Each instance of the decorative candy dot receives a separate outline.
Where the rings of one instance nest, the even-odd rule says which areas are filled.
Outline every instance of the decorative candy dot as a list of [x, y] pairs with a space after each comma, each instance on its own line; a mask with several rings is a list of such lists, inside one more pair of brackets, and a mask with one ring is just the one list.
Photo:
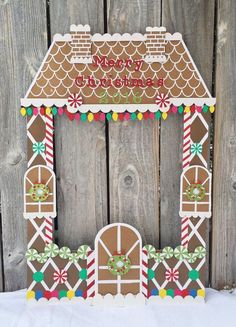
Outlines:
[[158, 294], [158, 289], [152, 289], [151, 292], [151, 296], [157, 296]]
[[106, 114], [106, 118], [109, 122], [112, 118], [112, 114], [111, 113], [108, 113]]
[[189, 295], [195, 298], [197, 295], [197, 291], [195, 289], [191, 289], [189, 292]]
[[161, 117], [161, 112], [159, 111], [158, 110], [155, 114], [155, 118], [159, 120]]
[[208, 106], [206, 105], [204, 105], [202, 110], [204, 113], [208, 112]]
[[124, 119], [128, 121], [129, 119], [130, 121], [130, 113], [126, 112], [124, 116]]
[[48, 301], [51, 297], [51, 292], [49, 291], [45, 291], [44, 294], [44, 298], [48, 299]]
[[155, 117], [155, 115], [152, 111], [149, 115], [150, 120], [151, 119], [154, 119]]
[[160, 289], [159, 291], [159, 295], [162, 299], [163, 298], [166, 296], [166, 290], [164, 289]]
[[41, 290], [37, 290], [35, 293], [35, 299], [38, 300], [43, 297], [43, 292]]
[[83, 291], [82, 290], [78, 290], [75, 292], [75, 296], [78, 297], [83, 297]]
[[26, 114], [27, 113], [25, 108], [23, 106], [20, 111], [21, 115], [24, 117]]
[[38, 115], [38, 108], [34, 107], [33, 110], [33, 115], [36, 116]]
[[185, 290], [182, 290], [182, 296], [183, 298], [189, 295], [189, 291], [187, 289], [183, 289]]
[[184, 111], [185, 113], [189, 113], [190, 111], [190, 107], [188, 106], [186, 106]]
[[163, 112], [162, 115], [163, 120], [166, 120], [168, 115], [166, 112]]
[[184, 110], [183, 106], [182, 105], [178, 107], [178, 110], [179, 114], [182, 114]]
[[101, 121], [105, 121], [105, 117], [106, 118], [104, 113], [100, 113], [100, 119]]
[[67, 291], [65, 290], [60, 290], [59, 293], [59, 299], [64, 298], [62, 297], [67, 297]]
[[86, 280], [87, 278], [87, 270], [85, 269], [81, 269], [79, 272], [79, 278], [82, 280]]
[[50, 107], [46, 107], [46, 114], [49, 115], [51, 114], [51, 108]]
[[118, 115], [115, 111], [112, 115], [112, 119], [115, 121], [119, 120], [118, 119]]
[[58, 111], [56, 107], [54, 105], [52, 108], [52, 113], [54, 116], [57, 115]]
[[80, 115], [81, 114], [77, 113], [75, 115], [75, 120], [78, 121], [80, 120]]
[[31, 107], [28, 107], [26, 111], [27, 111], [27, 115], [30, 116], [32, 115], [33, 111]]
[[75, 296], [75, 292], [73, 290], [69, 290], [68, 292], [67, 290], [67, 298], [71, 299]]
[[177, 296], [181, 296], [182, 294], [181, 290], [177, 289], [174, 290], [174, 295]]
[[197, 294], [198, 296], [205, 297], [205, 290], [203, 289], [199, 289], [198, 291], [197, 289]]
[[201, 113], [202, 111], [202, 107], [200, 106], [195, 106], [195, 107], [197, 111], [197, 112]]
[[146, 111], [143, 115], [144, 120], [147, 120], [149, 117], [149, 113], [147, 112]]
[[193, 104], [190, 108], [191, 113], [194, 113], [196, 109], [195, 106], [195, 104]]
[[178, 107], [176, 106], [172, 106], [172, 108], [171, 109], [174, 114], [176, 114], [178, 110]]
[[29, 299], [34, 299], [35, 297], [35, 292], [33, 291], [27, 291], [26, 298]]
[[82, 113], [81, 116], [81, 121], [86, 121], [87, 119], [87, 115], [84, 113]]
[[151, 269], [148, 269], [148, 280], [152, 280], [155, 276], [155, 271]]
[[58, 113], [60, 116], [63, 115], [64, 111], [62, 107], [59, 107], [58, 109]]
[[88, 121], [91, 122], [93, 121], [94, 117], [95, 116], [91, 113], [89, 113], [88, 116]]
[[51, 297], [59, 298], [58, 297], [58, 292], [59, 291], [55, 290], [51, 292]]
[[174, 289], [167, 289], [166, 294], [166, 295], [171, 297], [174, 298]]
[[33, 274], [33, 280], [37, 282], [39, 282], [43, 281], [44, 277], [44, 273], [40, 271], [36, 272]]
[[131, 116], [131, 120], [134, 120], [132, 121], [136, 120], [137, 116], [136, 118], [136, 113], [132, 113]]
[[209, 110], [212, 114], [215, 110], [215, 106], [210, 106], [209, 109]]
[[122, 121], [124, 120], [124, 114], [123, 113], [119, 113], [118, 116], [119, 120]]
[[140, 111], [137, 115], [138, 120], [140, 120], [141, 121], [143, 117], [143, 115]]
[[43, 107], [40, 108], [40, 113], [41, 115], [45, 115], [45, 108]]
[[189, 271], [188, 275], [191, 280], [197, 280], [199, 277], [199, 272], [196, 270], [193, 270]]

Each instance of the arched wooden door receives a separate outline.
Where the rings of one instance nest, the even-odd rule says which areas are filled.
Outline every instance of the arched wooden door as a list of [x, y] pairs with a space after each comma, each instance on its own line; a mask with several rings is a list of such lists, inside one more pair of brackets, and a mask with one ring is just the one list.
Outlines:
[[128, 224], [120, 223], [116, 223], [105, 226], [97, 235], [95, 241], [95, 294], [99, 294], [104, 295], [109, 293], [113, 295], [120, 294], [125, 295], [129, 293], [136, 294], [141, 293], [142, 283], [142, 241], [140, 235], [136, 229]]

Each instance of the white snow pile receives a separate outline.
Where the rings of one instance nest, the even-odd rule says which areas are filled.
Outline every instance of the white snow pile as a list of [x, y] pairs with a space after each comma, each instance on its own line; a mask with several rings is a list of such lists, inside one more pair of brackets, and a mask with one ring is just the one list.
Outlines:
[[66, 303], [68, 302], [37, 304], [31, 305], [25, 300], [26, 290], [9, 293], [0, 293], [0, 327], [35, 327], [39, 326], [48, 327], [89, 327], [93, 326], [100, 327], [140, 327], [184, 327], [182, 326], [197, 327], [236, 327], [236, 289], [234, 292], [224, 291], [216, 291], [212, 289], [207, 289], [206, 303], [172, 303], [164, 302], [160, 304], [159, 302], [150, 302], [146, 305], [139, 305], [130, 307], [118, 308], [99, 306], [91, 306], [86, 302], [82, 302]]

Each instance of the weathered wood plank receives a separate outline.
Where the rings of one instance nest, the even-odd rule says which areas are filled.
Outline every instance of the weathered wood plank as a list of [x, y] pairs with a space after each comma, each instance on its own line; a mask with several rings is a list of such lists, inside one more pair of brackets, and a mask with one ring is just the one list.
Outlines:
[[[158, 194], [159, 172], [159, 129], [158, 122], [152, 121], [144, 121], [140, 122], [123, 122], [109, 123], [109, 178], [110, 194], [110, 222], [122, 221], [131, 224], [139, 230], [143, 238], [143, 243], [150, 243], [159, 246], [159, 198]], [[160, 12], [160, 2], [152, 1], [128, 1], [114, 1], [110, 0], [108, 3], [108, 33], [121, 32], [141, 32], [145, 33], [146, 26], [159, 24]]]
[[1, 32], [0, 53], [0, 65], [1, 69], [0, 80], [1, 87], [0, 92], [0, 128], [1, 132], [0, 153], [0, 161], [1, 165], [0, 174], [1, 202], [3, 254], [5, 290], [10, 291], [22, 288], [26, 286], [26, 263], [24, 259], [27, 238], [26, 233], [27, 229], [26, 224], [23, 218], [23, 176], [26, 169], [26, 125], [25, 120], [21, 118], [19, 113], [20, 105], [20, 98], [23, 97], [35, 74], [43, 58], [47, 46], [46, 23], [46, 9], [45, 2], [40, 0], [17, 0], [1, 2], [0, 9]]
[[[209, 89], [211, 92], [212, 84], [213, 54], [214, 38], [214, 0], [207, 1], [201, 0], [195, 1], [181, 0], [179, 1], [170, 0], [163, 1], [162, 10], [162, 25], [165, 26], [170, 33], [178, 32], [182, 33], [183, 37], [192, 57]], [[160, 177], [161, 183], [161, 202], [160, 207], [161, 247], [168, 245], [175, 246], [180, 243], [180, 219], [178, 214], [179, 210], [179, 187], [181, 170], [182, 152], [182, 134], [181, 130], [182, 126], [182, 117], [175, 116], [168, 120], [168, 122], [161, 125], [161, 136], [160, 169], [161, 173]]]
[[235, 92], [236, 74], [236, 58], [235, 54], [236, 40], [236, 5], [235, 1], [225, 1], [219, 0], [217, 9], [218, 13], [217, 29], [216, 58], [216, 84], [217, 110], [215, 114], [214, 157], [214, 164], [213, 169], [214, 173], [213, 190], [213, 199], [214, 203], [213, 212], [213, 222], [212, 263], [212, 287], [221, 288], [227, 285], [230, 287], [236, 283], [236, 163], [235, 159], [236, 153], [236, 96]]
[[[70, 122], [66, 117], [56, 119], [55, 130], [56, 160], [56, 167], [58, 195], [58, 240], [60, 245], [66, 245], [75, 250], [79, 245], [84, 243], [93, 245], [93, 241], [98, 230], [107, 224], [107, 186], [106, 163], [105, 125], [99, 122], [91, 123], [82, 123]], [[98, 0], [64, 1], [52, 0], [50, 3], [50, 12], [51, 32], [52, 36], [56, 33], [69, 33], [70, 24], [90, 24], [93, 33], [103, 33], [103, 0]]]

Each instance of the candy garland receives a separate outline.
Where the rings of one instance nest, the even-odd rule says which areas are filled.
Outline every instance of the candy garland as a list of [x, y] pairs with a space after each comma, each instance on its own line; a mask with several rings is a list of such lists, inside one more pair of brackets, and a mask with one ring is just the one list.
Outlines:
[[44, 251], [43, 253], [37, 253], [39, 252], [35, 249], [28, 249], [26, 252], [25, 256], [27, 260], [32, 261], [37, 261], [40, 263], [44, 263], [46, 262], [48, 258], [53, 258], [57, 256], [58, 256], [63, 259], [67, 259], [71, 262], [76, 263], [79, 259], [83, 260], [87, 260], [88, 256], [88, 255], [91, 251], [90, 247], [87, 245], [83, 245], [78, 248], [77, 252], [73, 252], [72, 254], [71, 250], [67, 247], [64, 247], [60, 248], [54, 243], [50, 243], [45, 246]]
[[154, 259], [158, 264], [166, 260], [170, 259], [174, 257], [180, 261], [186, 260], [190, 263], [194, 263], [197, 259], [201, 259], [206, 256], [206, 250], [204, 247], [200, 246], [196, 247], [193, 253], [189, 253], [186, 247], [182, 246], [183, 245], [178, 246], [174, 249], [170, 247], [164, 247], [162, 251], [158, 252], [155, 249], [152, 245], [145, 245], [143, 249], [143, 250], [147, 251], [147, 255], [148, 259]]
[[20, 111], [22, 116], [30, 116], [39, 114], [43, 116], [50, 114], [53, 116], [66, 114], [70, 120], [74, 120], [83, 122], [86, 121], [90, 122], [97, 121], [119, 121], [152, 120], [159, 120], [161, 119], [166, 120], [169, 115], [174, 114], [182, 114], [189, 110], [193, 114], [195, 111], [205, 113], [209, 112], [213, 113], [215, 110], [215, 106], [209, 106], [205, 105], [201, 107], [193, 105], [192, 107], [182, 105], [177, 107], [172, 105], [167, 112], [158, 111], [154, 112], [147, 111], [143, 113], [137, 111], [132, 113], [126, 112], [122, 113], [112, 112], [105, 113], [101, 112], [95, 113], [90, 112], [84, 113], [70, 113], [66, 107], [56, 107], [56, 106], [44, 108], [44, 107], [37, 108], [33, 107], [22, 107]]

